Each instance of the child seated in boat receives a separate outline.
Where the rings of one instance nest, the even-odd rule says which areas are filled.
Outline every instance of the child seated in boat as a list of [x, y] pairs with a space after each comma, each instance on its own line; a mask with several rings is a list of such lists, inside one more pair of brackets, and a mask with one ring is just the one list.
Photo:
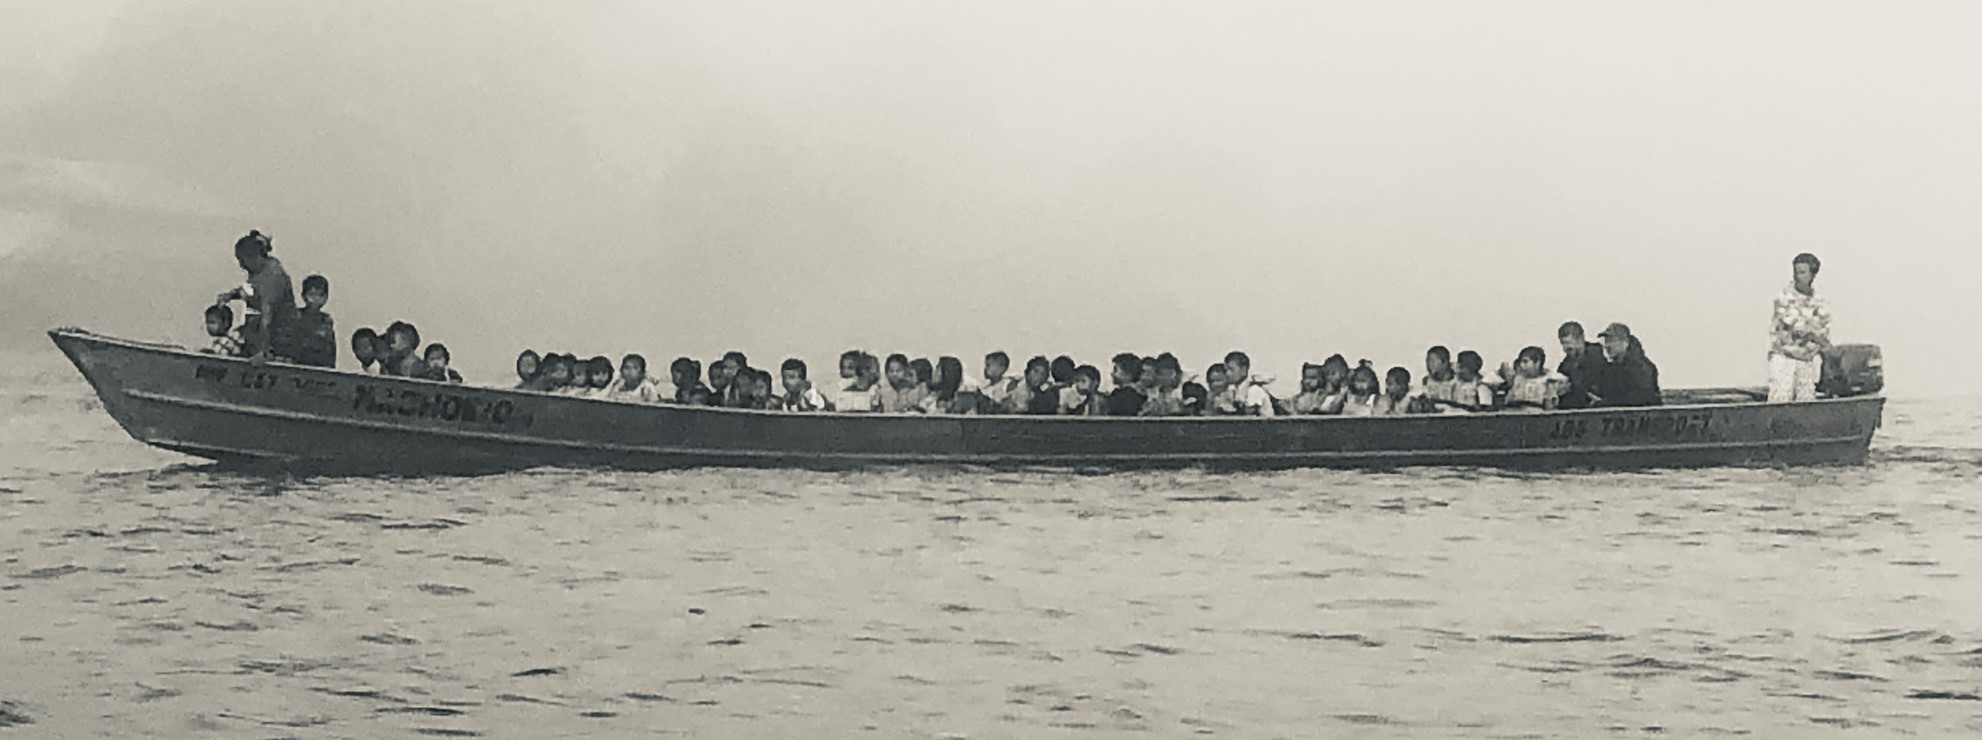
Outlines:
[[1073, 383], [1061, 397], [1061, 405], [1058, 411], [1060, 415], [1093, 416], [1106, 415], [1105, 397], [1099, 393], [1100, 375], [1099, 369], [1091, 365], [1082, 365], [1075, 368]]
[[1333, 354], [1322, 363], [1322, 375], [1323, 379], [1321, 408], [1317, 413], [1325, 415], [1338, 415], [1343, 413], [1349, 396], [1348, 381], [1351, 371], [1345, 358], [1339, 354]]
[[1386, 372], [1385, 393], [1375, 401], [1372, 415], [1380, 416], [1431, 413], [1435, 411], [1435, 404], [1421, 395], [1414, 393], [1410, 370], [1397, 365]]
[[670, 365], [671, 381], [675, 388], [674, 402], [680, 404], [703, 406], [709, 405], [712, 390], [701, 381], [702, 369], [697, 361], [687, 357], [678, 357]]
[[1360, 360], [1358, 365], [1348, 374], [1347, 391], [1343, 414], [1347, 416], [1376, 416], [1381, 391], [1378, 378], [1369, 360]]
[[732, 386], [740, 368], [733, 365], [726, 359], [719, 359], [711, 362], [707, 369], [709, 395], [706, 405], [715, 406], [726, 406], [734, 396]]
[[[1132, 353], [1119, 353], [1111, 360], [1111, 377], [1114, 387], [1105, 397], [1105, 405], [1109, 416], [1137, 416], [1147, 399], [1147, 393], [1141, 385], [1143, 378], [1143, 366], [1140, 358]], [[1149, 373], [1154, 374], [1154, 359], [1151, 358]]]
[[231, 307], [224, 304], [215, 304], [206, 308], [204, 316], [204, 328], [210, 339], [208, 346], [201, 349], [201, 353], [232, 357], [246, 357], [240, 336], [234, 326], [234, 319]]
[[1306, 415], [1320, 414], [1325, 405], [1324, 376], [1322, 365], [1313, 363], [1303, 363], [1299, 392], [1289, 402], [1290, 413]]
[[909, 358], [900, 352], [888, 356], [885, 362], [885, 383], [876, 389], [877, 399], [882, 413], [907, 413], [916, 411], [926, 389], [920, 387]]
[[658, 389], [647, 373], [647, 362], [642, 354], [630, 353], [624, 356], [620, 364], [618, 381], [610, 384], [604, 395], [609, 400], [638, 403], [653, 403], [659, 398]]
[[1028, 360], [1023, 379], [1012, 395], [1012, 402], [1016, 413], [1035, 415], [1054, 415], [1058, 410], [1058, 388], [1053, 384], [1051, 376], [1051, 363], [1043, 356], [1034, 356]]
[[448, 383], [459, 384], [463, 382], [462, 375], [448, 367], [452, 357], [444, 344], [436, 342], [428, 345], [425, 350], [419, 373], [413, 377]]
[[843, 413], [872, 413], [880, 410], [879, 386], [881, 380], [880, 363], [872, 354], [862, 352], [859, 358], [855, 376], [852, 383], [836, 391], [831, 398], [831, 410]]
[[604, 397], [609, 391], [613, 383], [616, 368], [609, 358], [602, 356], [595, 356], [583, 362], [587, 369], [586, 375], [589, 382], [587, 386], [581, 387], [578, 394], [590, 397]]
[[1068, 404], [1075, 402], [1075, 392], [1072, 387], [1075, 380], [1078, 365], [1074, 359], [1065, 354], [1054, 358], [1049, 365], [1049, 375], [1054, 401], [1055, 414]]
[[1138, 415], [1154, 417], [1195, 415], [1201, 411], [1203, 401], [1200, 397], [1194, 405], [1184, 392], [1184, 387], [1199, 385], [1182, 383], [1181, 364], [1175, 356], [1166, 352], [1157, 356], [1153, 374], [1154, 380], [1152, 388]]
[[402, 321], [396, 321], [390, 325], [383, 336], [385, 351], [381, 360], [379, 374], [404, 377], [420, 377], [424, 370], [422, 360], [419, 354], [420, 338], [418, 331], [412, 324]]
[[975, 388], [980, 398], [980, 413], [1001, 414], [1018, 413], [1011, 404], [1012, 395], [1019, 382], [1018, 378], [1008, 378], [1010, 359], [1005, 351], [994, 351], [985, 355], [983, 369], [984, 381]]
[[321, 275], [309, 275], [301, 284], [303, 305], [298, 311], [296, 322], [292, 330], [295, 343], [295, 360], [300, 364], [319, 367], [334, 367], [336, 363], [336, 337], [332, 317], [323, 310], [328, 300], [329, 287], [327, 279]]
[[943, 356], [933, 365], [932, 376], [928, 386], [928, 393], [923, 402], [923, 412], [933, 414], [971, 414], [977, 412], [978, 398], [975, 390], [964, 388], [965, 373], [960, 359], [953, 356]]
[[[780, 373], [784, 391], [781, 403], [782, 410], [794, 412], [816, 412], [828, 410], [827, 399], [809, 382], [806, 362], [797, 358], [789, 358], [781, 364]], [[859, 354], [855, 352], [851, 364], [843, 354], [840, 364], [843, 377], [851, 381], [848, 365], [857, 374]]]
[[1136, 388], [1146, 400], [1154, 392], [1158, 384], [1157, 377], [1157, 366], [1158, 358], [1154, 356], [1144, 356], [1140, 358], [1141, 367], [1135, 383]]
[[1536, 345], [1522, 348], [1514, 363], [1510, 375], [1505, 406], [1510, 409], [1531, 409], [1552, 410], [1557, 408], [1560, 398], [1568, 387], [1568, 379], [1560, 374], [1549, 371], [1546, 364], [1545, 351]]
[[1236, 350], [1226, 354], [1225, 362], [1228, 387], [1226, 393], [1231, 396], [1230, 404], [1236, 414], [1258, 416], [1274, 416], [1277, 409], [1275, 400], [1265, 386], [1272, 382], [1273, 378], [1251, 374], [1250, 358], [1245, 352]]
[[1452, 356], [1450, 350], [1441, 344], [1428, 349], [1425, 359], [1425, 375], [1422, 379], [1418, 394], [1433, 403], [1442, 406], [1463, 404], [1461, 385], [1452, 365]]
[[1458, 396], [1455, 405], [1467, 411], [1491, 411], [1495, 405], [1495, 394], [1493, 388], [1482, 376], [1483, 359], [1478, 353], [1471, 350], [1465, 350], [1458, 354], [1456, 379], [1458, 388]]
[[1208, 393], [1205, 408], [1200, 412], [1204, 415], [1238, 415], [1237, 402], [1232, 393], [1228, 366], [1222, 363], [1209, 365], [1202, 376]]
[[355, 359], [360, 363], [360, 372], [367, 374], [376, 374], [377, 370], [373, 367], [382, 354], [382, 341], [375, 331], [368, 327], [357, 330], [351, 337], [351, 349]]
[[540, 355], [531, 349], [526, 349], [517, 356], [515, 363], [515, 369], [519, 380], [515, 388], [519, 390], [540, 390], [537, 386], [540, 381], [543, 359]]
[[727, 406], [733, 408], [763, 410], [775, 410], [781, 408], [781, 404], [771, 391], [769, 373], [744, 366], [731, 383], [736, 395]]
[[561, 393], [572, 382], [574, 375], [574, 365], [570, 356], [553, 352], [543, 357], [540, 366], [538, 382], [529, 389], [550, 393]]

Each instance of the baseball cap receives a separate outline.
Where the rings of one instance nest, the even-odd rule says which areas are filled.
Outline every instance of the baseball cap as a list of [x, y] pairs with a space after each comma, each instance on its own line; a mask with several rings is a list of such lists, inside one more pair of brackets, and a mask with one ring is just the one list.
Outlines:
[[1611, 322], [1602, 333], [1597, 336], [1602, 337], [1609, 337], [1613, 336], [1627, 338], [1632, 336], [1631, 330], [1626, 324], [1619, 322]]

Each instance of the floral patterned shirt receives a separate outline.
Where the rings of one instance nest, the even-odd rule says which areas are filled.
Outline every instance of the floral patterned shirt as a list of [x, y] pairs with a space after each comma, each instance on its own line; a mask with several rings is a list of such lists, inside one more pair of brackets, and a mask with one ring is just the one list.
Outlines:
[[1771, 352], [1798, 360], [1808, 360], [1817, 356], [1828, 343], [1830, 315], [1824, 300], [1813, 291], [1808, 295], [1798, 292], [1792, 282], [1774, 299]]

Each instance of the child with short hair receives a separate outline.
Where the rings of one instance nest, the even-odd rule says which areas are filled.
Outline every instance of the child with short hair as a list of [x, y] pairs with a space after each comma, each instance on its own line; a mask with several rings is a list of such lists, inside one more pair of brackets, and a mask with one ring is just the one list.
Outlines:
[[421, 372], [416, 377], [428, 380], [458, 384], [463, 382], [462, 376], [448, 366], [452, 356], [444, 344], [436, 342], [428, 345], [424, 351]]
[[604, 394], [605, 398], [616, 401], [642, 403], [654, 403], [658, 397], [658, 391], [653, 380], [647, 376], [647, 363], [643, 355], [635, 353], [629, 353], [622, 358], [619, 371], [619, 382], [611, 384]]
[[714, 406], [727, 406], [734, 395], [732, 387], [741, 368], [733, 365], [726, 359], [712, 360], [708, 366], [707, 371], [709, 394], [707, 405]]
[[1377, 416], [1400, 415], [1411, 413], [1421, 413], [1427, 409], [1422, 396], [1414, 395], [1410, 370], [1400, 366], [1393, 366], [1386, 374], [1385, 393], [1375, 401], [1372, 414]]
[[1144, 356], [1139, 358], [1140, 362], [1140, 371], [1135, 386], [1143, 395], [1146, 400], [1158, 387], [1157, 374], [1158, 356]]
[[1057, 389], [1052, 386], [1050, 362], [1043, 356], [1034, 356], [1027, 361], [1022, 382], [1015, 386], [1008, 398], [1012, 413], [1043, 415], [1051, 415], [1056, 412], [1058, 402]]
[[1233, 350], [1224, 357], [1230, 389], [1226, 392], [1232, 396], [1231, 404], [1237, 414], [1256, 416], [1274, 416], [1277, 410], [1275, 400], [1265, 386], [1273, 382], [1271, 377], [1256, 376], [1251, 373], [1250, 358], [1244, 351]]
[[1456, 379], [1458, 390], [1457, 406], [1467, 411], [1491, 411], [1495, 405], [1495, 394], [1492, 386], [1485, 381], [1482, 375], [1483, 359], [1476, 351], [1466, 350], [1458, 353]]
[[1215, 363], [1207, 367], [1202, 377], [1208, 393], [1207, 406], [1201, 411], [1205, 415], [1239, 415], [1238, 401], [1232, 392], [1228, 365], [1221, 363]]
[[586, 361], [588, 385], [579, 389], [579, 395], [602, 398], [607, 394], [613, 382], [614, 374], [614, 366], [610, 359], [604, 356], [595, 356]]
[[303, 306], [299, 309], [293, 334], [296, 344], [296, 361], [300, 364], [319, 367], [334, 367], [336, 363], [336, 340], [333, 318], [323, 310], [329, 298], [328, 280], [323, 275], [310, 275], [302, 281]]
[[[794, 412], [817, 412], [827, 410], [828, 406], [827, 399], [809, 382], [807, 365], [803, 360], [796, 358], [789, 358], [780, 365], [781, 381], [785, 391], [781, 401], [782, 410]], [[844, 355], [841, 366], [843, 372], [847, 369]], [[854, 357], [857, 372], [858, 353]]]
[[1082, 365], [1075, 369], [1072, 384], [1062, 396], [1059, 411], [1060, 415], [1095, 416], [1107, 415], [1105, 399], [1098, 391], [1101, 377], [1098, 368], [1091, 365]]
[[[1143, 379], [1143, 360], [1132, 353], [1119, 353], [1111, 361], [1111, 380], [1115, 387], [1107, 394], [1105, 404], [1109, 416], [1138, 416], [1147, 398], [1147, 393], [1141, 386]], [[1150, 358], [1149, 373], [1154, 376], [1154, 358]]]
[[671, 381], [675, 388], [673, 402], [679, 404], [702, 406], [711, 405], [709, 401], [713, 394], [710, 388], [701, 381], [702, 371], [699, 362], [685, 356], [676, 358], [670, 365], [670, 373]]
[[1010, 365], [1009, 355], [1001, 350], [988, 353], [984, 359], [983, 371], [984, 381], [977, 389], [980, 396], [980, 412], [990, 414], [1003, 414], [1016, 413], [1010, 403], [1012, 394], [1018, 383], [1018, 379], [1005, 377]]
[[355, 359], [360, 363], [360, 372], [367, 374], [377, 374], [378, 370], [373, 368], [374, 362], [379, 362], [382, 354], [381, 347], [382, 341], [373, 328], [365, 327], [354, 332], [351, 338], [351, 349]]
[[233, 324], [233, 313], [230, 306], [223, 304], [216, 304], [207, 307], [204, 313], [204, 329], [210, 338], [209, 345], [201, 349], [201, 353], [230, 357], [242, 357], [246, 356], [241, 339]]

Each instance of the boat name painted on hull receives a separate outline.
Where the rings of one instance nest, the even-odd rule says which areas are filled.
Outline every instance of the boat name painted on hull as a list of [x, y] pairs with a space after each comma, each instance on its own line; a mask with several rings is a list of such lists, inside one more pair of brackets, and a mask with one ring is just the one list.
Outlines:
[[513, 403], [508, 400], [486, 401], [455, 393], [432, 393], [411, 389], [401, 389], [360, 384], [355, 386], [352, 409], [374, 415], [391, 415], [410, 418], [435, 419], [467, 425], [481, 425], [499, 427], [529, 427], [534, 419], [528, 416], [518, 416]]
[[1593, 435], [1606, 438], [1674, 437], [1693, 438], [1705, 436], [1713, 426], [1711, 412], [1698, 412], [1620, 417], [1577, 417], [1560, 419], [1551, 429], [1549, 439], [1579, 439]]

